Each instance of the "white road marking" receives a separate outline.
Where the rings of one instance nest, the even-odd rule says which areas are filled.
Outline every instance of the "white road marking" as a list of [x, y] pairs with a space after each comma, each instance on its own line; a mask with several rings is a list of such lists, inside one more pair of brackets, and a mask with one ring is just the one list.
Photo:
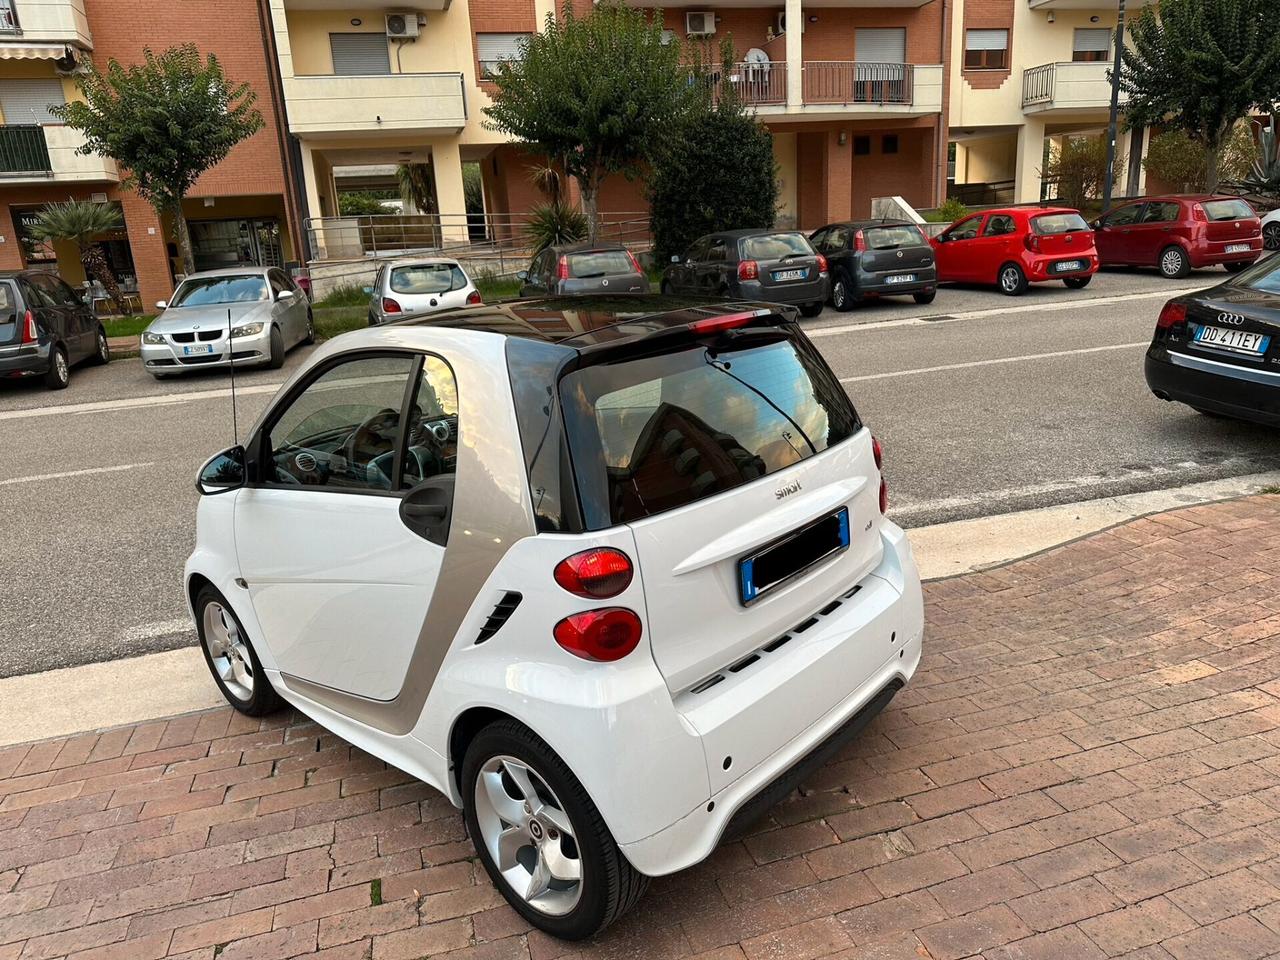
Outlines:
[[1131, 343], [1101, 346], [1010, 357], [996, 358], [873, 374], [840, 378], [841, 383], [853, 383], [980, 367], [992, 365], [1057, 358], [1069, 356], [1138, 348], [1149, 346], [1149, 340]]
[[150, 622], [124, 630], [119, 635], [121, 640], [128, 642], [133, 642], [195, 630], [190, 618], [186, 616], [170, 620]]
[[30, 482], [38, 482], [90, 475], [121, 472], [153, 466], [155, 462], [146, 462], [103, 467], [89, 468], [48, 474], [27, 476], [0, 480], [0, 486]]
[[[96, 413], [186, 403], [200, 400], [230, 398], [231, 392], [229, 388], [129, 398], [4, 411], [0, 411], [0, 420], [7, 420], [67, 414]], [[236, 388], [236, 396], [241, 396], [274, 393], [282, 386], [282, 381], [263, 384], [253, 384]]]

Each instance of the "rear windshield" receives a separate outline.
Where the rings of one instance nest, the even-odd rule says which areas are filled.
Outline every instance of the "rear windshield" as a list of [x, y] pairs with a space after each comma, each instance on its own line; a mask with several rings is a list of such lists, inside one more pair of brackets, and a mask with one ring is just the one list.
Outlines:
[[467, 283], [467, 278], [459, 266], [452, 264], [416, 264], [392, 268], [389, 283], [392, 291], [404, 294], [438, 294], [465, 287]]
[[1080, 231], [1086, 231], [1090, 229], [1084, 218], [1077, 213], [1058, 213], [1035, 216], [1031, 220], [1032, 230], [1039, 235], [1054, 235]]
[[813, 249], [806, 237], [797, 233], [780, 233], [747, 238], [740, 242], [743, 259], [773, 260], [795, 255], [813, 255]]
[[726, 349], [712, 349], [700, 344], [659, 355], [581, 368], [561, 380], [561, 392], [572, 459], [588, 528], [634, 521], [698, 501], [768, 475], [816, 455], [852, 435], [859, 427], [857, 415], [840, 385], [809, 343], [790, 334], [779, 333]]
[[185, 280], [170, 301], [170, 306], [194, 307], [199, 306], [262, 301], [267, 300], [267, 285], [264, 277], [258, 273], [253, 275], [194, 278]]
[[10, 285], [5, 283], [0, 283], [0, 343], [7, 343], [18, 339], [20, 332], [15, 295]]
[[889, 249], [902, 246], [920, 245], [925, 242], [923, 236], [916, 227], [907, 225], [876, 227], [864, 230], [864, 238], [868, 246], [872, 249]]
[[604, 250], [570, 254], [568, 258], [569, 276], [573, 278], [587, 278], [636, 273], [635, 268], [626, 250]]
[[1201, 203], [1206, 215], [1210, 221], [1224, 221], [1254, 218], [1256, 214], [1246, 201], [1238, 199], [1228, 199], [1224, 200], [1212, 200]]
[[1280, 257], [1273, 256], [1259, 261], [1228, 282], [1232, 285], [1267, 293], [1280, 294]]

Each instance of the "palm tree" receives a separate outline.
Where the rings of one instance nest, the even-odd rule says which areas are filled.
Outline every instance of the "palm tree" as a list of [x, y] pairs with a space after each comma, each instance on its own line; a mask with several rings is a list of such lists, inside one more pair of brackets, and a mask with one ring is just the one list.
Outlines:
[[102, 234], [119, 228], [124, 224], [119, 207], [111, 204], [71, 199], [67, 201], [47, 204], [39, 213], [39, 218], [30, 231], [35, 238], [48, 243], [67, 241], [75, 245], [86, 275], [98, 280], [118, 309], [131, 314], [131, 307], [122, 295], [97, 237]]
[[432, 214], [437, 212], [435, 208], [436, 202], [433, 171], [428, 163], [402, 163], [397, 166], [396, 175], [402, 201], [406, 206], [412, 205], [422, 214]]

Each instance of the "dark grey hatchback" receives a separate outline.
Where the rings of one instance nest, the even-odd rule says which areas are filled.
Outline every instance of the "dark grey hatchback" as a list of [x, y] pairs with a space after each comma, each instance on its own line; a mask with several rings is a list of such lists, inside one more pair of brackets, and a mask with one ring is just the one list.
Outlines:
[[39, 271], [0, 273], [0, 378], [41, 377], [48, 388], [61, 389], [68, 385], [71, 365], [83, 361], [106, 363], [109, 359], [109, 348], [105, 331], [91, 308], [74, 289], [54, 275]]
[[519, 296], [570, 295], [593, 293], [649, 293], [648, 281], [634, 255], [621, 243], [578, 244], [547, 247], [534, 257], [528, 269], [517, 274], [522, 283]]
[[814, 317], [820, 313], [829, 294], [828, 262], [822, 254], [815, 251], [805, 236], [798, 232], [759, 230], [737, 230], [710, 234], [695, 241], [683, 256], [675, 256], [664, 272], [661, 289], [663, 293], [731, 298], [798, 305], [803, 316]]
[[889, 295], [911, 295], [920, 304], [931, 303], [936, 296], [937, 276], [933, 249], [917, 225], [903, 220], [877, 219], [829, 224], [812, 234], [810, 239], [816, 250], [828, 257], [831, 273], [831, 303], [837, 310], [846, 311], [867, 299]]

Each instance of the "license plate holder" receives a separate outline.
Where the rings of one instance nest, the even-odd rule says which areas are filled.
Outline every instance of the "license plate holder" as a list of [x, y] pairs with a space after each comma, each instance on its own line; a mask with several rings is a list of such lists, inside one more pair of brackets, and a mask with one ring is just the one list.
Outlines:
[[1200, 325], [1196, 329], [1193, 339], [1196, 345], [1204, 347], [1228, 351], [1256, 357], [1260, 357], [1265, 354], [1270, 342], [1270, 336], [1256, 332], [1233, 329], [1211, 325]]
[[1226, 245], [1225, 250], [1226, 253], [1248, 252], [1251, 248], [1250, 243], [1235, 243]]
[[849, 516], [847, 507], [804, 525], [752, 554], [742, 557], [738, 562], [740, 601], [743, 606], [751, 605], [765, 595], [826, 559], [848, 549], [850, 542]]
[[187, 345], [183, 346], [182, 351], [184, 356], [208, 355], [214, 353], [213, 344], [196, 344], [192, 345]]
[[794, 269], [790, 270], [773, 271], [772, 276], [773, 281], [791, 281], [802, 280], [806, 278], [808, 273], [808, 269]]

